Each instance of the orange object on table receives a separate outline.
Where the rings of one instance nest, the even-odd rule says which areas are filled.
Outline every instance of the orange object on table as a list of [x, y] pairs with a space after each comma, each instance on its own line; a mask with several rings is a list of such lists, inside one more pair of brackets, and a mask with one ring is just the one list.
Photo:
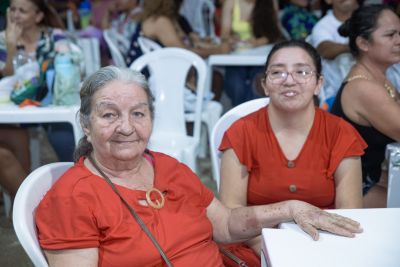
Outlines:
[[30, 99], [26, 99], [20, 103], [19, 106], [19, 107], [23, 108], [21, 107], [32, 106], [41, 106], [41, 103], [37, 101]]

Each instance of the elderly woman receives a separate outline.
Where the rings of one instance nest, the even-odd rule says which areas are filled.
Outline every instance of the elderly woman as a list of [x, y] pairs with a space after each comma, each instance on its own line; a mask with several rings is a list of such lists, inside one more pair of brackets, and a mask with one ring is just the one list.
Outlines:
[[[318, 94], [323, 82], [321, 74], [321, 58], [312, 46], [302, 41], [285, 41], [274, 46], [268, 56], [265, 67], [266, 78], [263, 83], [265, 93], [270, 96], [270, 104], [235, 122], [225, 133], [220, 147], [222, 151], [220, 200], [229, 208], [270, 204], [292, 199], [301, 200], [321, 208], [362, 208], [360, 156], [365, 148], [365, 143], [354, 128], [349, 123], [314, 106], [313, 96]], [[256, 253], [260, 252], [261, 241], [257, 238], [237, 246], [231, 246], [230, 250], [242, 258], [259, 260], [249, 248], [250, 246]]]
[[163, 260], [177, 266], [223, 266], [216, 242], [229, 242], [246, 239], [259, 234], [262, 227], [269, 227], [283, 221], [294, 220], [315, 239], [319, 239], [317, 229], [323, 229], [349, 237], [360, 231], [359, 224], [349, 219], [325, 212], [305, 202], [292, 200], [258, 207], [229, 209], [222, 205], [187, 166], [164, 154], [150, 151], [146, 148], [152, 129], [153, 110], [152, 97], [145, 78], [141, 74], [112, 66], [98, 70], [84, 82], [81, 91], [80, 120], [85, 134], [76, 151], [76, 163], [57, 182], [45, 196], [37, 209], [36, 220], [39, 241], [51, 266], [162, 266]]
[[361, 157], [362, 163], [362, 169], [364, 201], [364, 207], [386, 207], [386, 183], [381, 181], [381, 176], [386, 178], [385, 165], [383, 165], [386, 145], [393, 142], [400, 142], [400, 121], [398, 117], [400, 113], [400, 98], [396, 89], [384, 74], [387, 68], [393, 64], [400, 62], [400, 19], [389, 7], [382, 5], [372, 5], [359, 8], [353, 13], [351, 17], [339, 30], [342, 35], [349, 36], [349, 43], [351, 51], [356, 59], [356, 63], [352, 68], [338, 93], [332, 109], [333, 113], [342, 117], [353, 125], [368, 144], [365, 155]]

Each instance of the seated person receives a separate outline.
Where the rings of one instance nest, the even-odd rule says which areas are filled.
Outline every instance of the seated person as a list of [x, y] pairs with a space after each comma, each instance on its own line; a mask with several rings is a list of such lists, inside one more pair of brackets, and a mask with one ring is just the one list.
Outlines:
[[[262, 86], [271, 99], [268, 105], [236, 121], [225, 133], [219, 149], [223, 152], [221, 163], [221, 176], [220, 199], [227, 207], [232, 208], [270, 204], [291, 199], [301, 200], [324, 209], [339, 208], [361, 208], [362, 204], [360, 155], [364, 153], [365, 143], [357, 132], [349, 123], [314, 106], [313, 96], [318, 94], [323, 82], [321, 74], [321, 59], [315, 49], [309, 44], [303, 41], [285, 41], [274, 46], [268, 56], [265, 68], [266, 76]], [[238, 257], [254, 263], [251, 266], [259, 264], [261, 239], [258, 237], [243, 244], [228, 247]]]
[[318, 18], [315, 14], [310, 11], [309, 4], [309, 0], [290, 0], [288, 4], [283, 8], [281, 17], [281, 23], [284, 28], [289, 35], [291, 39], [298, 40], [304, 40], [311, 33], [312, 29], [317, 22]]
[[[154, 114], [153, 97], [143, 75], [129, 69], [110, 66], [101, 69], [89, 77], [83, 84], [81, 91], [80, 119], [84, 134], [76, 151], [76, 162], [49, 190], [37, 208], [35, 216], [39, 242], [51, 267], [62, 266], [160, 266], [169, 261], [175, 266], [223, 266], [216, 242], [231, 242], [249, 238], [259, 234], [262, 227], [269, 227], [283, 221], [294, 220], [316, 240], [318, 236], [318, 229], [324, 229], [334, 233], [350, 237], [361, 231], [359, 224], [347, 218], [329, 213], [302, 201], [290, 200], [268, 205], [230, 209], [225, 207], [188, 167], [167, 155], [146, 149], [151, 134]], [[139, 217], [144, 222], [140, 225], [137, 221]], [[165, 251], [165, 257], [160, 256], [161, 251]], [[157, 250], [154, 246], [155, 242], [160, 246]]]
[[136, 58], [140, 55], [140, 51], [137, 50], [135, 37], [142, 35], [155, 41], [164, 47], [178, 47], [187, 49], [198, 54], [202, 57], [206, 57], [212, 54], [219, 53], [226, 53], [230, 51], [230, 47], [214, 45], [206, 47], [192, 43], [190, 36], [186, 35], [179, 23], [178, 8], [177, 1], [173, 0], [154, 0], [152, 1], [145, 1], [143, 5], [143, 9], [140, 22], [140, 27], [137, 27], [136, 36], [132, 37], [131, 54], [129, 60], [128, 65]]
[[[202, 42], [198, 42], [198, 40], [192, 40], [190, 35], [186, 34], [179, 22], [179, 13], [178, 13], [180, 1], [172, 0], [154, 0], [150, 1], [145, 1], [143, 5], [143, 9], [140, 22], [132, 38], [130, 51], [126, 61], [128, 66], [143, 53], [136, 39], [141, 35], [157, 42], [164, 47], [177, 47], [187, 49], [205, 58], [212, 54], [228, 53], [232, 48], [226, 44], [220, 46], [215, 44], [209, 43], [206, 45]], [[222, 84], [218, 75], [213, 75], [212, 90], [217, 100], [220, 95]], [[190, 85], [194, 84], [195, 75], [190, 73], [188, 79], [187, 87], [192, 90], [196, 90]], [[212, 96], [206, 94], [205, 99], [209, 100]]]
[[[57, 15], [52, 7], [45, 4], [45, 0], [12, 0], [7, 14], [7, 26], [5, 31], [0, 32], [0, 73], [4, 76], [13, 75], [14, 71], [12, 62], [15, 54], [17, 45], [23, 46], [26, 52], [34, 57], [39, 61], [45, 56], [51, 53], [55, 54], [54, 50], [54, 42], [62, 38], [62, 33], [60, 29], [64, 28], [62, 21]], [[27, 11], [27, 16], [22, 16], [17, 14]], [[40, 6], [43, 10], [37, 10]]]
[[[0, 74], [6, 76], [14, 74], [13, 59], [17, 49], [17, 45], [22, 46], [28, 54], [35, 58], [41, 67], [47, 69], [54, 68], [53, 64], [56, 53], [55, 48], [55, 43], [59, 40], [65, 38], [62, 29], [64, 28], [61, 20], [53, 8], [44, 0], [11, 0], [10, 8], [7, 13], [7, 27], [5, 31], [0, 32]], [[47, 127], [49, 140], [54, 148], [60, 161], [72, 161], [73, 150], [75, 145], [70, 124], [58, 123], [56, 124], [51, 124]]]
[[120, 40], [114, 40], [122, 54], [122, 55], [126, 56], [128, 52], [129, 48], [129, 42], [136, 29], [140, 14], [142, 10], [138, 0], [133, 1], [125, 0], [114, 1], [113, 5], [108, 5], [107, 11], [102, 19], [102, 30], [109, 29], [122, 36], [126, 43], [118, 41]]
[[357, 9], [346, 23], [342, 25], [339, 31], [345, 36], [349, 36], [349, 43], [351, 51], [356, 60], [346, 79], [342, 84], [338, 92], [332, 108], [333, 113], [342, 117], [353, 125], [369, 145], [362, 157], [362, 168], [364, 203], [364, 207], [372, 208], [377, 207], [386, 207], [387, 191], [386, 167], [384, 164], [386, 144], [400, 141], [400, 121], [398, 117], [400, 113], [400, 96], [393, 84], [387, 79], [385, 72], [392, 64], [400, 62], [400, 19], [391, 9], [383, 5], [370, 5]]
[[318, 21], [314, 27], [307, 41], [314, 46], [323, 59], [323, 67], [324, 84], [322, 89], [324, 98], [321, 106], [326, 110], [330, 109], [333, 103], [334, 98], [344, 77], [341, 76], [340, 68], [346, 68], [348, 71], [351, 66], [350, 64], [346, 64], [346, 66], [338, 66], [339, 62], [333, 60], [337, 57], [345, 53], [350, 53], [350, 49], [348, 45], [348, 38], [340, 35], [338, 29], [342, 24], [345, 21], [350, 17], [352, 13], [358, 6], [357, 0], [350, 0], [346, 1], [336, 0], [324, 0], [327, 4], [332, 5], [332, 9], [328, 11], [326, 15]]
[[[237, 51], [274, 43], [283, 39], [280, 30], [276, 11], [272, 0], [258, 0], [254, 1], [238, 0], [225, 0], [223, 5], [221, 37], [223, 42], [232, 45]], [[257, 89], [259, 84], [259, 78], [262, 72], [262, 67], [256, 66], [230, 66], [225, 68], [224, 85], [224, 92], [228, 95], [231, 100], [232, 106], [238, 105], [244, 102], [261, 96]]]

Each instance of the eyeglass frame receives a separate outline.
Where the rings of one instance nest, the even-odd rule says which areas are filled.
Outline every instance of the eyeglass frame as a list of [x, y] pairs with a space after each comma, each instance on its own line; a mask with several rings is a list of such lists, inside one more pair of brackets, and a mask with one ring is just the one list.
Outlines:
[[283, 71], [281, 72], [286, 73], [286, 77], [283, 81], [278, 83], [274, 83], [269, 77], [268, 79], [268, 73], [272, 72], [270, 71], [272, 70], [268, 70], [265, 72], [265, 76], [264, 80], [266, 81], [267, 80], [271, 82], [272, 84], [276, 84], [277, 85], [282, 84], [286, 81], [289, 76], [289, 73], [292, 77], [293, 81], [294, 81], [299, 84], [304, 84], [308, 82], [313, 74], [316, 74], [317, 80], [321, 75], [321, 74], [314, 70], [312, 70], [310, 71], [310, 75], [307, 80], [303, 81], [305, 82], [300, 82], [296, 79], [294, 78], [292, 73], [295, 71], [288, 72], [290, 71]]

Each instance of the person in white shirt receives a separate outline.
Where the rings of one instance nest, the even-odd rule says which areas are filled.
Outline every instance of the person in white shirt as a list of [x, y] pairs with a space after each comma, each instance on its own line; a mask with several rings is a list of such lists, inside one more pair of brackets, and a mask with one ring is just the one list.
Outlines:
[[[326, 103], [321, 103], [323, 108], [328, 110], [345, 75], [346, 75], [352, 64], [352, 58], [349, 53], [348, 38], [342, 36], [337, 32], [340, 25], [350, 17], [352, 13], [358, 6], [357, 0], [324, 0], [328, 5], [332, 5], [332, 9], [315, 25], [310, 36], [308, 37], [307, 41], [315, 47], [323, 59], [323, 73], [325, 81], [323, 90], [321, 90], [323, 94], [322, 99]], [[342, 54], [344, 56], [337, 57]]]

